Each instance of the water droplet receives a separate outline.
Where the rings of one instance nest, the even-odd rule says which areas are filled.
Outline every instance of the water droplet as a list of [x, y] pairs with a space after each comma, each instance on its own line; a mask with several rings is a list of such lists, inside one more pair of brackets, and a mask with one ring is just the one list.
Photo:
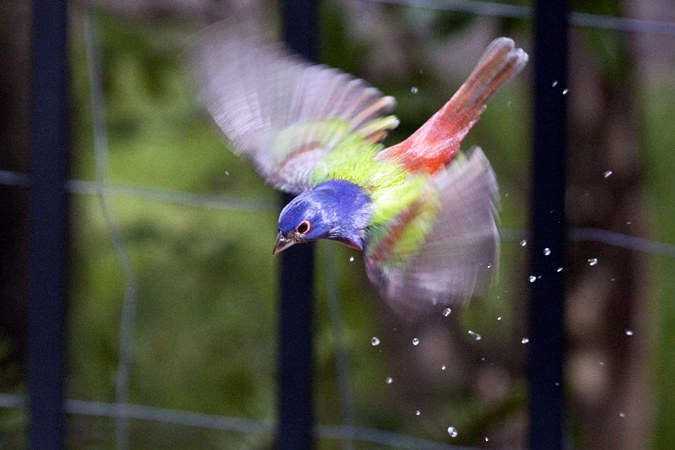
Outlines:
[[554, 82], [553, 80], [552, 87], [553, 87], [557, 86], [558, 82], [556, 79]]
[[600, 367], [601, 366], [604, 366], [604, 362], [599, 362]]
[[420, 416], [421, 413], [420, 410], [416, 410], [415, 414], [417, 415], [415, 416]]
[[569, 90], [566, 88], [562, 91], [562, 95], [567, 95], [567, 94]]
[[626, 224], [626, 225], [630, 225], [633, 223], [631, 221], [627, 221]]
[[441, 368], [441, 370], [446, 370], [447, 366], [446, 368], [446, 365], [442, 365]]
[[598, 264], [598, 259], [596, 258], [590, 258], [589, 257], [588, 262], [590, 266], [594, 266]]
[[522, 344], [526, 344], [529, 343], [529, 339], [525, 337], [523, 338], [522, 338], [521, 342]]
[[351, 262], [353, 262], [355, 259], [352, 255], [349, 260]]
[[225, 171], [225, 175], [228, 176], [229, 176], [229, 172], [227, 171]]
[[420, 342], [418, 338], [413, 338], [412, 340], [412, 344], [415, 346], [417, 346]]
[[546, 256], [549, 256], [551, 253], [551, 249], [547, 247], [543, 250], [543, 254]]
[[489, 440], [489, 439], [486, 435], [485, 440], [487, 443]]
[[391, 384], [393, 381], [392, 377], [387, 377], [385, 380], [385, 381], [387, 384]]
[[556, 270], [558, 273], [563, 271], [563, 267], [560, 267]]
[[624, 419], [625, 415], [624, 413], [620, 413], [619, 415], [622, 419], [623, 417]]
[[632, 336], [633, 335], [633, 331], [629, 330], [626, 330], [625, 334], [628, 336]]
[[477, 341], [482, 339], [482, 336], [479, 334], [469, 329], [468, 334]]
[[603, 175], [605, 179], [606, 178], [607, 178], [612, 175], [613, 172], [610, 170], [606, 170], [608, 171], [605, 171]]
[[502, 317], [500, 316], [496, 319], [499, 321], [503, 320], [502, 319]]
[[418, 87], [414, 86], [411, 89], [411, 93], [415, 94], [418, 93]]
[[376, 337], [373, 337], [371, 340], [371, 344], [374, 346], [378, 346], [380, 344], [380, 340]]
[[443, 316], [448, 317], [451, 313], [451, 308], [445, 308], [443, 312]]
[[560, 386], [560, 382], [555, 382], [554, 385], [558, 387]]
[[450, 426], [451, 427], [448, 427], [447, 431], [450, 436], [454, 438], [457, 437], [458, 434], [456, 429], [454, 427]]
[[521, 242], [520, 240], [520, 245], [524, 247], [525, 246], [527, 245], [527, 242], [524, 238]]
[[529, 277], [529, 281], [532, 283], [536, 281], [537, 277], [534, 275], [530, 275]]
[[488, 264], [487, 267], [487, 269], [491, 269], [492, 268], [492, 264]]

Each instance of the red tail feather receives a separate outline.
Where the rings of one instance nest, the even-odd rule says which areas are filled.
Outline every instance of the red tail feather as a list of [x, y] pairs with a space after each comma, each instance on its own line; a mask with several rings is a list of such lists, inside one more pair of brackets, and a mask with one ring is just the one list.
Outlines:
[[472, 126], [477, 122], [489, 99], [498, 89], [521, 71], [529, 58], [522, 49], [516, 49], [512, 40], [502, 37], [493, 41], [486, 50], [469, 77], [449, 101], [413, 134], [404, 141], [381, 152], [383, 157], [393, 159], [402, 164], [411, 172], [424, 171], [432, 173], [446, 166], [451, 162], [459, 148], [461, 142]]

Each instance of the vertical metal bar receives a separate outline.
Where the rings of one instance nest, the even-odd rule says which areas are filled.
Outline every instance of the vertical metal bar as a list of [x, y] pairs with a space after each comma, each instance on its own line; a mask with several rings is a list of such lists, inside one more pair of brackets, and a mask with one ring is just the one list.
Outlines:
[[[292, 247], [281, 254], [281, 266], [278, 347], [278, 410], [277, 449], [282, 450], [308, 450], [313, 448], [313, 376], [312, 337], [314, 246], [306, 244]], [[284, 39], [295, 50], [309, 59], [315, 60], [318, 46], [318, 8], [315, 0], [283, 0], [282, 5], [282, 16]], [[293, 198], [284, 194], [283, 199], [284, 205]]]
[[68, 172], [69, 121], [68, 116], [67, 11], [65, 0], [36, 0], [33, 4], [32, 67], [32, 172], [30, 206], [31, 225], [30, 262], [29, 333], [28, 359], [29, 427], [29, 448], [37, 450], [63, 449], [65, 433], [64, 419], [65, 335], [68, 246], [68, 197], [65, 189]]
[[[314, 244], [305, 244], [292, 247], [281, 254], [281, 266], [278, 345], [278, 413], [277, 446], [278, 450], [308, 450], [313, 448], [313, 354], [312, 318], [313, 314], [313, 278]], [[285, 195], [284, 199], [286, 204], [292, 197]]]
[[529, 450], [558, 450], [563, 448], [564, 422], [564, 406], [562, 382], [564, 351], [564, 269], [564, 261], [566, 230], [564, 205], [566, 182], [565, 178], [566, 156], [566, 97], [567, 77], [568, 5], [566, 0], [538, 0], [535, 5], [534, 18], [534, 143], [531, 224], [529, 239], [531, 274], [538, 278], [531, 284], [529, 378]]

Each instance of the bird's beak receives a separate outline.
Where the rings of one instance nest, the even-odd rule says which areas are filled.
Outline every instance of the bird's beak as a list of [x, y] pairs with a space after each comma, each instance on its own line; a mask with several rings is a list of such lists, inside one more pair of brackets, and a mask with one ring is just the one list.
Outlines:
[[292, 235], [288, 237], [281, 232], [279, 232], [273, 250], [273, 256], [292, 246], [300, 242]]

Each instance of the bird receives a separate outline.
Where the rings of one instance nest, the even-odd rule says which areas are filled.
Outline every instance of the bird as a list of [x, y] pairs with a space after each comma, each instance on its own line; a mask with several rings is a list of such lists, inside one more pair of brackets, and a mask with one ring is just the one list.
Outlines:
[[496, 277], [499, 255], [499, 237], [497, 227], [498, 188], [495, 173], [481, 148], [475, 146], [466, 152], [459, 151], [461, 141], [478, 120], [492, 94], [524, 69], [529, 56], [509, 38], [499, 37], [489, 44], [472, 72], [449, 101], [407, 139], [386, 148], [382, 140], [400, 123], [392, 113], [396, 102], [366, 82], [341, 70], [315, 63], [293, 52], [285, 44], [268, 38], [244, 23], [217, 23], [201, 31], [186, 52], [187, 64], [200, 99], [236, 153], [250, 163], [270, 186], [296, 196], [280, 211], [274, 255], [295, 245], [323, 239], [332, 240], [363, 252], [366, 273], [382, 298], [399, 314], [411, 318], [440, 306], [465, 304], [477, 293], [483, 292]]

